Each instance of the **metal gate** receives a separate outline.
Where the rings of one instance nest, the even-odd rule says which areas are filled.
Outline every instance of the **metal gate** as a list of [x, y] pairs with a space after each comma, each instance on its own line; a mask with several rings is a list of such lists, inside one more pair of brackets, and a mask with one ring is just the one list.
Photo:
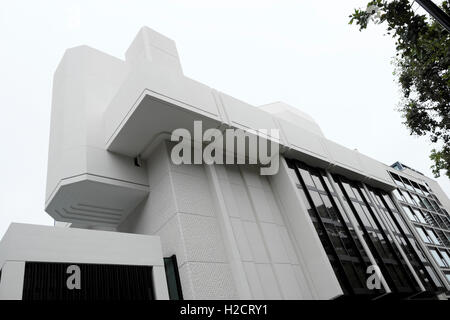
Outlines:
[[25, 269], [23, 292], [23, 300], [141, 300], [154, 300], [153, 290], [152, 271], [152, 266], [118, 265], [96, 264], [62, 263], [26, 262]]

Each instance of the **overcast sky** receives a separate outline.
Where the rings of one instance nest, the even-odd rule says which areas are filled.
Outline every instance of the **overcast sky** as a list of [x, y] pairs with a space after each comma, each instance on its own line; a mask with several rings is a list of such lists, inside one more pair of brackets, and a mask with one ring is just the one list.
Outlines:
[[[52, 220], [44, 211], [44, 207], [52, 81], [53, 73], [66, 48], [84, 44], [121, 58], [139, 29], [145, 25], [175, 40], [185, 75], [256, 106], [276, 101], [283, 101], [308, 113], [317, 121], [328, 138], [388, 164], [399, 160], [431, 177], [429, 152], [432, 147], [427, 139], [410, 136], [396, 108], [400, 97], [399, 88], [392, 73], [391, 57], [395, 55], [393, 39], [383, 35], [383, 28], [373, 26], [364, 32], [359, 32], [356, 26], [348, 25], [348, 16], [355, 7], [365, 6], [366, 1], [243, 1], [148, 1], [2, 1], [0, 7], [0, 100], [1, 115], [0, 134], [1, 151], [0, 162], [0, 237], [11, 222], [53, 224]], [[449, 178], [440, 177], [439, 182], [446, 192], [450, 194]]]

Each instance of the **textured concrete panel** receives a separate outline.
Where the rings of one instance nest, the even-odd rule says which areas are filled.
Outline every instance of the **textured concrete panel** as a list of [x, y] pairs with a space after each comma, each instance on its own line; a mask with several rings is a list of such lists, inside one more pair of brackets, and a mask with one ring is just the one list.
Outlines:
[[154, 188], [160, 181], [162, 179], [167, 177], [169, 171], [170, 165], [169, 161], [170, 161], [166, 143], [164, 142], [158, 145], [153, 151], [146, 161], [147, 170], [148, 182], [150, 186], [150, 189], [155, 189]]
[[234, 281], [228, 264], [216, 263], [209, 263], [189, 262], [185, 264], [186, 270], [183, 270], [183, 274], [189, 273], [192, 284], [193, 299], [237, 299], [237, 294], [234, 285]]
[[184, 263], [183, 265], [179, 267], [179, 272], [182, 291], [183, 297], [183, 299], [187, 300], [191, 300], [196, 299], [195, 297], [193, 285], [191, 277], [191, 273], [190, 268], [189, 268], [187, 263]]
[[256, 215], [259, 221], [265, 222], [274, 223], [275, 221], [271, 212], [269, 203], [267, 202], [265, 193], [263, 189], [261, 188], [257, 188], [252, 186], [248, 186], [248, 190], [252, 199], [252, 201]]
[[314, 296], [312, 290], [308, 281], [300, 265], [293, 265], [294, 273], [299, 284], [300, 289], [302, 297], [302, 299], [310, 300], [314, 299]]
[[292, 265], [288, 264], [274, 264], [274, 268], [284, 299], [302, 299], [302, 296]]
[[247, 192], [245, 187], [241, 184], [236, 184], [232, 183], [231, 185], [233, 192], [235, 202], [238, 208], [240, 218], [243, 220], [250, 221], [255, 221], [255, 219], [252, 206]]
[[238, 209], [238, 204], [234, 196], [234, 191], [232, 186], [229, 182], [228, 180], [219, 180], [221, 190], [229, 216], [239, 218], [241, 217], [239, 207]]
[[238, 165], [228, 165], [227, 164], [226, 169], [227, 176], [230, 182], [234, 184], [242, 184], [244, 183], [242, 178], [240, 170]]
[[180, 214], [179, 216], [183, 240], [186, 250], [186, 256], [188, 261], [209, 262], [227, 262], [227, 260], [220, 229], [216, 218], [187, 214]]
[[196, 214], [208, 216], [214, 216], [215, 214], [208, 183], [206, 177], [196, 177], [174, 171], [172, 173], [173, 183], [178, 211], [180, 212]]
[[276, 199], [273, 191], [267, 179], [268, 178], [264, 178], [263, 183], [263, 187], [265, 195], [265, 198], [269, 206], [269, 209], [273, 217], [274, 222], [280, 226], [284, 226], [285, 223], [282, 217], [281, 212]]
[[267, 223], [260, 223], [261, 230], [267, 246], [272, 263], [289, 263], [289, 260], [281, 238], [279, 232], [277, 224]]
[[174, 201], [175, 200], [174, 195], [172, 191], [170, 179], [165, 177], [150, 193], [149, 197], [147, 202], [148, 208], [144, 209], [151, 213], [150, 221], [151, 225], [151, 230], [155, 231], [159, 229], [165, 222], [173, 216], [176, 211], [176, 207]]
[[285, 250], [291, 264], [299, 264], [298, 257], [297, 259], [297, 254], [295, 251], [291, 238], [290, 238], [287, 230], [286, 227], [282, 226], [278, 226], [278, 230], [283, 243], [283, 246]]
[[262, 279], [261, 283], [263, 288], [264, 295], [266, 299], [283, 299], [279, 289], [278, 284], [273, 272], [272, 266], [269, 264], [256, 264], [256, 268], [260, 279]]
[[269, 257], [266, 250], [261, 234], [256, 223], [252, 222], [244, 221], [243, 223], [244, 227], [254, 259], [255, 262], [260, 263], [269, 263]]
[[186, 248], [181, 228], [179, 214], [175, 214], [162, 226], [156, 234], [156, 235], [160, 236], [162, 247], [164, 257], [169, 257], [175, 254], [177, 258], [177, 262], [179, 266], [183, 264], [187, 261], [187, 255]]
[[[169, 157], [169, 163], [171, 170], [179, 173], [188, 175], [194, 177], [200, 178], [202, 179], [206, 179], [206, 176], [203, 164], [180, 164], [178, 165], [173, 163]], [[169, 149], [170, 147], [173, 144], [169, 144]]]
[[231, 217], [231, 222], [235, 239], [238, 246], [239, 252], [242, 260], [245, 261], [253, 261], [253, 257], [252, 253], [242, 221], [240, 219], [232, 218]]
[[263, 188], [261, 180], [266, 178], [265, 177], [260, 175], [260, 168], [254, 165], [240, 165], [239, 167], [246, 185], [261, 189]]
[[252, 294], [252, 298], [255, 299], [263, 299], [265, 298], [263, 288], [261, 284], [261, 279], [259, 278], [257, 270], [255, 264], [251, 262], [245, 262], [243, 263], [247, 278]]

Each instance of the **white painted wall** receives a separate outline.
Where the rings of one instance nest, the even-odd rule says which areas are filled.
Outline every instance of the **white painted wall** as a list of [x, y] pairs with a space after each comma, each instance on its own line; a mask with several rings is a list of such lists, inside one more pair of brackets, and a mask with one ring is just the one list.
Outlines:
[[43, 226], [12, 223], [0, 243], [0, 267], [2, 274], [0, 285], [0, 299], [21, 299], [25, 261], [41, 262], [70, 263], [114, 264], [125, 265], [144, 265], [153, 267], [154, 287], [156, 299], [168, 299], [168, 295], [161, 244], [159, 237], [153, 236], [73, 228]]
[[5, 261], [1, 269], [2, 273], [0, 281], [0, 300], [22, 300], [23, 287], [25, 270], [25, 261]]

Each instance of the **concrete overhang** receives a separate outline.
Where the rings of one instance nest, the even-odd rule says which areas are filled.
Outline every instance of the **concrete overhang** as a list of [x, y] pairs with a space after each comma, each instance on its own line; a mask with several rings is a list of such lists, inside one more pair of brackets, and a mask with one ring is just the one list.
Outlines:
[[[315, 166], [325, 168], [329, 170], [389, 191], [396, 187], [383, 164], [364, 155], [355, 150], [351, 150], [325, 138], [320, 128], [311, 117], [281, 102], [263, 106], [258, 108], [195, 81], [184, 76], [178, 63], [158, 58], [160, 51], [151, 46], [139, 45], [139, 41], [151, 42], [155, 37], [153, 31], [145, 27], [136, 38], [131, 47], [135, 50], [145, 50], [142, 54], [135, 53], [129, 56], [142, 58], [127, 62], [131, 69], [128, 76], [104, 113], [105, 147], [111, 152], [133, 157], [146, 155], [153, 144], [161, 137], [168, 138], [174, 129], [184, 128], [192, 132], [194, 120], [202, 120], [204, 129], [215, 128], [221, 129], [230, 128], [242, 129], [251, 134], [260, 129], [279, 129], [279, 138], [270, 135], [263, 137], [279, 144], [281, 154], [287, 157], [295, 158]], [[141, 57], [152, 57], [145, 60]]]
[[78, 176], [65, 179], [60, 182], [48, 201], [46, 207], [46, 212], [50, 214], [56, 221], [67, 222], [84, 226], [101, 226], [108, 229], [113, 229], [119, 225], [135, 208], [140, 203], [148, 196], [149, 190], [148, 186], [136, 184], [88, 174], [83, 174]]

